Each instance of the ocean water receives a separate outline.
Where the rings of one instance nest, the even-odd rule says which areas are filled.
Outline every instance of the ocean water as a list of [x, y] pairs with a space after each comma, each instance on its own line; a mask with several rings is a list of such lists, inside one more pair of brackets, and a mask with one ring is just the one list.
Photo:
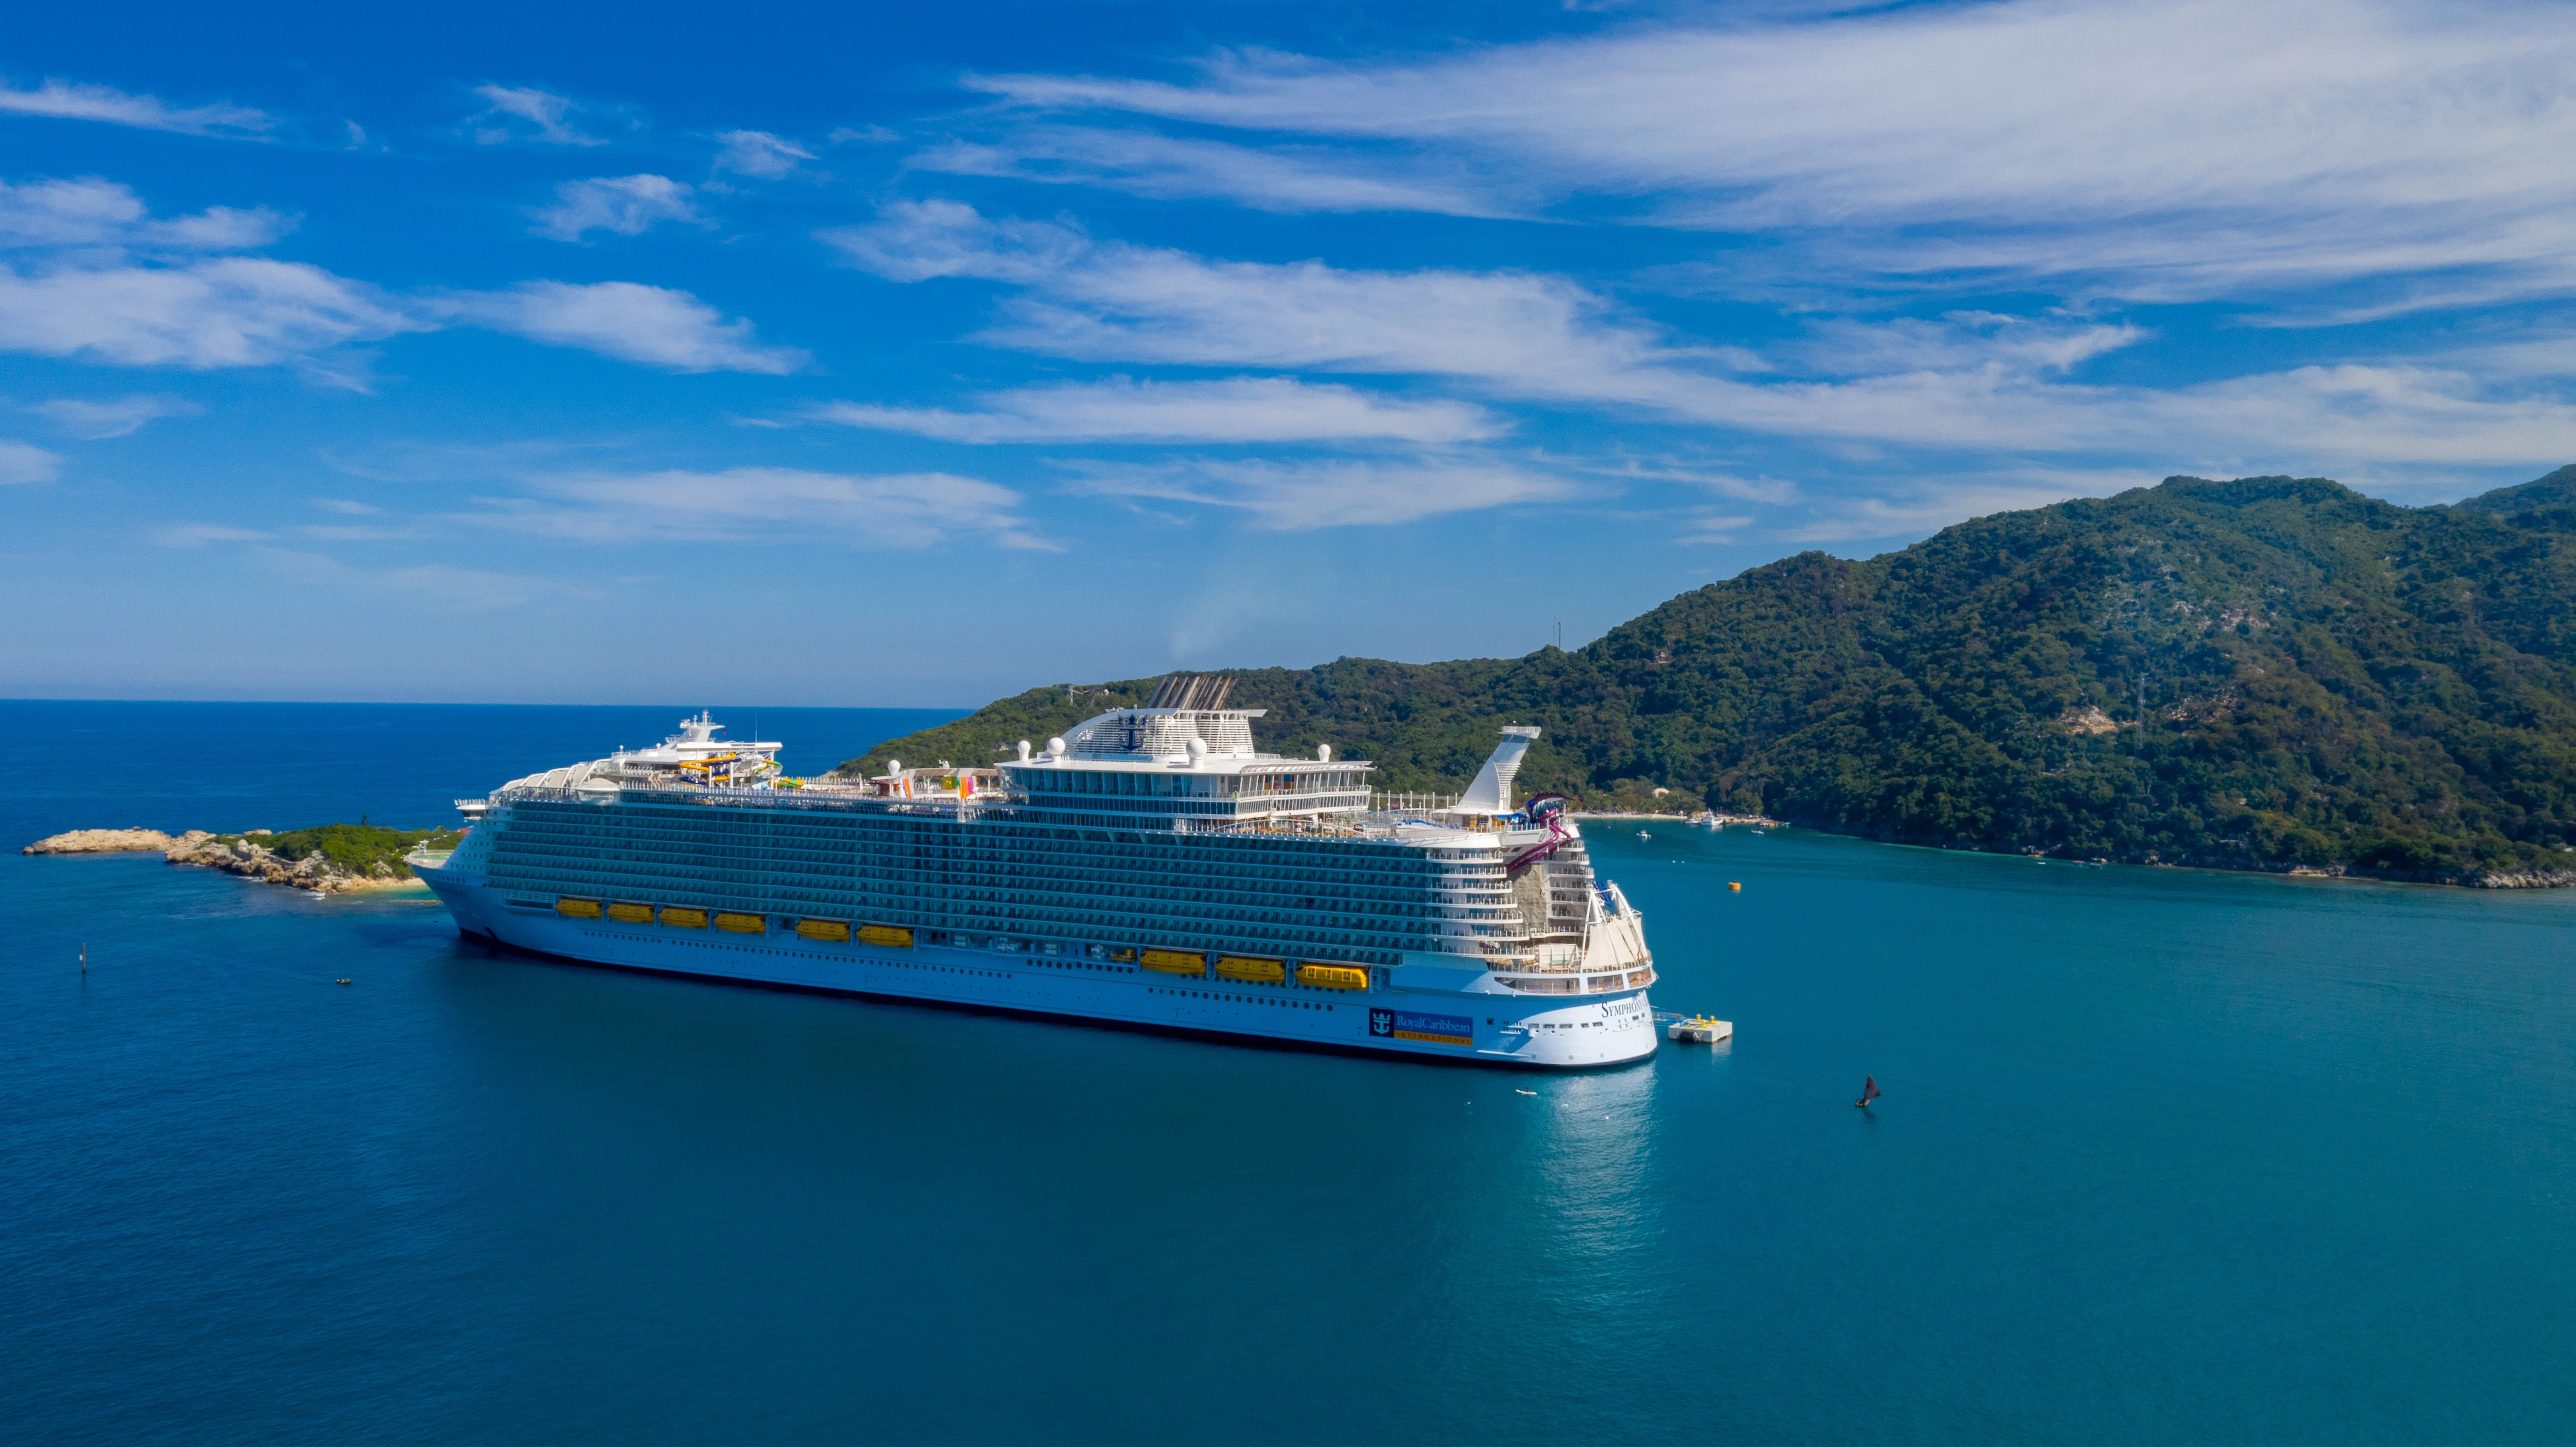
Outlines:
[[[2502, 894], [2062, 865], [1876, 846], [1793, 831], [1754, 836], [1591, 823], [1594, 853], [1647, 914], [1664, 1005], [1731, 1017], [1739, 1037], [1612, 1072], [1539, 1078], [605, 973], [472, 948], [420, 897], [315, 900], [141, 857], [0, 859], [0, 1424], [11, 1441], [57, 1443], [1315, 1443], [2536, 1443], [2568, 1440], [2576, 1391], [2576, 892]], [[501, 778], [667, 732], [665, 710], [0, 704], [21, 768], [0, 805], [0, 841], [89, 825], [279, 827], [341, 816], [424, 824]], [[759, 727], [811, 770], [938, 715], [762, 709]], [[1869, 1113], [1850, 1105], [1866, 1072], [1887, 1092]]]

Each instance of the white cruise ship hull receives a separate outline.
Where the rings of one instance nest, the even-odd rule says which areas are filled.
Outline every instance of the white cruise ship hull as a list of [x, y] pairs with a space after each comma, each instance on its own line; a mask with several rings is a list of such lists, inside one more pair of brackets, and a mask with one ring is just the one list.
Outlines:
[[1465, 989], [1418, 988], [1405, 983], [1407, 973], [1439, 978], [1454, 972], [1393, 970], [1389, 987], [1350, 991], [1173, 976], [1083, 957], [1047, 957], [922, 944], [903, 949], [809, 939], [777, 930], [751, 935], [574, 917], [513, 903], [474, 874], [423, 865], [417, 873], [447, 906], [465, 935], [578, 963], [722, 981], [1045, 1015], [1128, 1026], [1260, 1039], [1371, 1053], [1555, 1069], [1613, 1066], [1650, 1056], [1659, 1042], [1645, 989], [1559, 1001]]

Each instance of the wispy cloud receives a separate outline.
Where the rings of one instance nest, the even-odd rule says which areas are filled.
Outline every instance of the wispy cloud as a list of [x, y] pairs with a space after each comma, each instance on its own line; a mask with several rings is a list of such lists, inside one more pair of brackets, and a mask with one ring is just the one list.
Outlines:
[[574, 124], [573, 117], [588, 109], [571, 99], [537, 88], [487, 84], [475, 87], [473, 93], [486, 102], [486, 108], [466, 120], [474, 139], [480, 144], [493, 145], [529, 140], [542, 144], [586, 147], [608, 144], [604, 138], [585, 133]]
[[[129, 187], [93, 178], [0, 186], [0, 254], [16, 253], [15, 262], [0, 262], [0, 349], [116, 364], [206, 369], [287, 365], [323, 382], [363, 386], [365, 361], [348, 350], [355, 344], [465, 323], [675, 371], [786, 374], [809, 361], [803, 351], [761, 344], [750, 321], [728, 317], [686, 292], [628, 282], [580, 284], [535, 280], [504, 291], [404, 297], [305, 263], [219, 253], [270, 244], [287, 228], [274, 212], [217, 207], [179, 218], [154, 219]], [[633, 216], [611, 212], [600, 225], [639, 225], [655, 201], [652, 190], [629, 188], [623, 196], [642, 210]]]
[[203, 409], [186, 399], [164, 395], [132, 395], [103, 401], [79, 399], [56, 399], [30, 405], [26, 410], [51, 419], [64, 433], [85, 440], [103, 440], [132, 434], [156, 419], [197, 415]]
[[292, 229], [293, 221], [265, 208], [211, 207], [204, 211], [172, 218], [153, 218], [139, 196], [129, 186], [94, 177], [71, 179], [47, 179], [15, 185], [0, 181], [0, 249], [83, 248], [96, 259], [133, 250], [161, 253], [188, 253], [256, 249], [273, 243]]
[[60, 456], [42, 448], [19, 441], [0, 439], [0, 485], [52, 482], [59, 476]]
[[912, 549], [952, 541], [978, 541], [1004, 548], [1054, 550], [1019, 513], [1020, 494], [987, 481], [943, 473], [868, 475], [766, 467], [739, 467], [717, 471], [530, 473], [520, 477], [532, 496], [479, 498], [483, 511], [459, 515], [463, 522], [590, 543], [822, 541], [847, 546]]
[[[2425, 8], [2379, 0], [2291, 0], [2262, 7], [2189, 0], [2010, 0], [1996, 4], [1881, 8], [1764, 22], [1636, 25], [1581, 39], [1466, 49], [1421, 62], [1341, 64], [1260, 51], [1216, 56], [1193, 84], [1047, 75], [978, 76], [968, 83], [1034, 113], [1116, 112], [1289, 138], [1301, 166], [1329, 167], [1355, 181], [1398, 179], [1421, 161], [1372, 149], [1393, 143], [1439, 153], [1494, 192], [1532, 188], [1559, 199], [1587, 197], [1672, 225], [1805, 237], [1809, 263], [1883, 272], [1977, 271], [2068, 278], [2135, 297], [2213, 296], [2299, 283], [2477, 268], [2515, 277], [2524, 293], [2576, 283], [2566, 216], [2576, 207], [2576, 109], [2563, 104], [2563, 77], [2576, 63], [2576, 13], [2562, 7], [2477, 3]], [[1030, 134], [1054, 138], [1063, 122], [1041, 119]], [[1318, 139], [1344, 143], [1329, 160], [1313, 148]]]
[[196, 369], [301, 364], [318, 377], [355, 383], [349, 373], [324, 359], [334, 349], [419, 328], [419, 324], [373, 289], [309, 265], [246, 257], [224, 257], [168, 267], [118, 267], [27, 275], [0, 268], [0, 349], [129, 365], [165, 365]]
[[440, 314], [552, 345], [579, 347], [620, 359], [687, 373], [721, 371], [786, 374], [810, 360], [801, 350], [760, 345], [749, 320], [731, 319], [687, 292], [627, 282], [580, 284], [536, 280], [505, 291], [457, 294], [432, 304]]
[[1294, 213], [1396, 210], [1482, 216], [1505, 214], [1491, 197], [1430, 174], [1406, 174], [1393, 166], [1362, 174], [1337, 156], [1166, 136], [1150, 132], [1079, 127], [1031, 127], [990, 142], [951, 140], [930, 147], [908, 159], [910, 167], [924, 171], [1096, 186], [1152, 198], [1216, 197], [1267, 211]]
[[254, 548], [251, 553], [274, 572], [299, 582], [375, 594], [403, 596], [456, 611], [474, 612], [513, 607], [552, 598], [591, 598], [599, 595], [557, 577], [538, 577], [467, 568], [441, 563], [387, 566], [357, 566], [325, 554], [275, 547]]
[[1350, 460], [1324, 460], [1296, 463], [1201, 460], [1150, 465], [1070, 464], [1081, 476], [1075, 490], [1097, 495], [1151, 498], [1228, 508], [1250, 514], [1259, 526], [1280, 531], [1404, 523], [1435, 515], [1567, 498], [1578, 490], [1566, 479], [1499, 463], [1428, 460], [1390, 463]]
[[220, 102], [188, 107], [172, 106], [153, 96], [128, 93], [106, 86], [47, 79], [36, 87], [21, 89], [0, 82], [0, 113], [90, 121], [201, 136], [240, 139], [256, 138], [279, 127], [278, 119], [254, 108]]
[[900, 408], [843, 402], [820, 405], [806, 414], [814, 420], [970, 443], [1075, 442], [1182, 442], [1213, 443], [1377, 441], [1435, 444], [1487, 439], [1504, 431], [1504, 423], [1480, 407], [1449, 400], [1404, 401], [1333, 384], [1312, 384], [1284, 378], [1235, 378], [1207, 381], [1138, 381], [1121, 377], [1098, 382], [1052, 385], [981, 394], [973, 411]]
[[852, 264], [896, 281], [914, 282], [943, 277], [962, 277], [1023, 283], [1044, 282], [1059, 275], [1091, 249], [1090, 239], [1071, 223], [988, 218], [962, 202], [936, 199], [890, 203], [868, 224], [822, 230], [819, 238], [842, 251]]
[[638, 235], [661, 221], [700, 223], [689, 186], [653, 173], [621, 177], [584, 179], [559, 183], [552, 205], [534, 211], [536, 233], [563, 241], [578, 241], [591, 230], [604, 230], [620, 235]]
[[754, 130], [734, 130], [717, 133], [716, 139], [722, 147], [712, 166], [717, 173], [731, 173], [762, 179], [781, 179], [794, 173], [801, 163], [816, 159], [813, 153], [794, 142], [767, 132]]
[[1875, 322], [1823, 319], [1766, 352], [1693, 346], [1569, 279], [1519, 272], [1345, 270], [1318, 263], [1244, 263], [1096, 240], [1064, 223], [990, 220], [952, 202], [891, 206], [879, 223], [830, 235], [854, 263], [901, 281], [964, 276], [1016, 285], [982, 342], [1086, 361], [1444, 377], [1504, 397], [1801, 439], [2034, 453], [2143, 449], [2156, 455], [2301, 460], [2303, 468], [2354, 457], [2427, 463], [2518, 462], [2576, 455], [2576, 408], [2549, 395], [2496, 391], [2465, 372], [2373, 364], [2300, 368], [2169, 389], [2080, 383], [2067, 374], [2082, 362], [2142, 340], [2141, 328], [2071, 316], [2012, 317], [1978, 312]]
[[152, 539], [161, 546], [177, 548], [193, 548], [222, 543], [262, 541], [272, 536], [266, 532], [229, 525], [198, 523], [179, 523], [161, 527], [154, 532]]

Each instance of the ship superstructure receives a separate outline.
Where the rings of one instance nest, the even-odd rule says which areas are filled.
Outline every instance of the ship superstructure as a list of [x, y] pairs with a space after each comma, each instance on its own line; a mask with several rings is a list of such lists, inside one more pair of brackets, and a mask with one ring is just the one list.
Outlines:
[[454, 853], [412, 861], [467, 934], [572, 960], [637, 969], [1381, 1051], [1553, 1067], [1606, 1065], [1652, 1053], [1657, 1039], [1646, 992], [1655, 975], [1638, 911], [1592, 870], [1579, 829], [1553, 795], [1514, 805], [1512, 780], [1538, 729], [1510, 727], [1465, 794], [1429, 809], [1393, 809], [1370, 788], [1370, 763], [1258, 753], [1251, 728], [1263, 711], [1226, 708], [1229, 679], [1173, 676], [1145, 707], [1111, 710], [995, 766], [889, 766], [876, 778], [793, 780], [778, 773], [776, 743], [727, 744], [703, 713], [662, 745], [516, 779], [484, 799], [459, 802], [476, 823]]

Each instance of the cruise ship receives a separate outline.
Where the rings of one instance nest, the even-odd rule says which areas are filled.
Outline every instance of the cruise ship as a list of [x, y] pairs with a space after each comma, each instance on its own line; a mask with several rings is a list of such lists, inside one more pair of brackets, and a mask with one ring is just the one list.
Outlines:
[[1647, 990], [1656, 977], [1639, 912], [1594, 870], [1561, 795], [1513, 802], [1514, 774], [1539, 729], [1509, 726], [1463, 796], [1422, 800], [1372, 791], [1369, 762], [1258, 753], [1251, 727], [1263, 710], [1226, 708], [1230, 678], [1172, 675], [1145, 706], [1113, 709], [994, 766], [888, 765], [875, 778], [787, 778], [775, 742], [734, 742], [703, 712], [658, 746], [549, 770], [459, 804], [471, 827], [454, 851], [410, 860], [467, 935], [559, 959], [635, 970], [1351, 1050], [1542, 1068], [1602, 1067], [1650, 1056], [1658, 1039]]

